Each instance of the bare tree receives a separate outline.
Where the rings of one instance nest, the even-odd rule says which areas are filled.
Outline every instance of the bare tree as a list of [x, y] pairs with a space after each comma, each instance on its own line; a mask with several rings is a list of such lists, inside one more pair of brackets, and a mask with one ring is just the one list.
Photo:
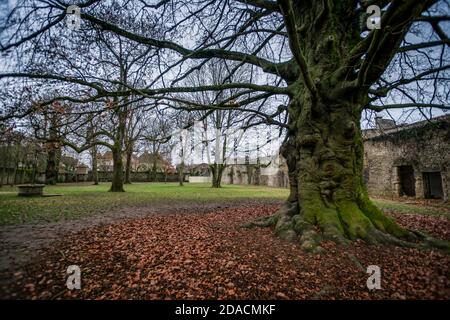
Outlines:
[[[91, 0], [81, 4], [83, 23], [155, 49], [161, 72], [144, 87], [132, 87], [124, 83], [112, 92], [79, 77], [16, 71], [4, 72], [1, 79], [36, 78], [81, 85], [92, 88], [95, 92], [85, 99], [100, 99], [106, 96], [125, 97], [135, 92], [149, 99], [164, 99], [164, 104], [175, 108], [180, 105], [189, 110], [236, 109], [253, 115], [258, 122], [281, 126], [286, 130], [286, 139], [281, 151], [289, 166], [290, 195], [284, 206], [273, 216], [254, 224], [275, 226], [275, 232], [281, 237], [291, 239], [298, 235], [305, 249], [316, 250], [322, 237], [342, 243], [358, 238], [374, 243], [390, 243], [413, 246], [411, 241], [418, 240], [425, 244], [436, 243], [420, 234], [403, 229], [385, 215], [369, 200], [362, 178], [363, 148], [360, 122], [364, 109], [377, 111], [407, 108], [448, 110], [449, 39], [441, 23], [449, 20], [449, 1], [418, 1], [410, 0], [372, 1], [345, 0], [333, 1], [254, 0], [216, 1], [162, 1], [150, 6], [144, 0], [138, 4], [118, 1], [116, 10], [108, 16], [104, 14], [107, 3]], [[43, 22], [39, 28], [26, 29], [30, 23], [19, 19], [21, 27], [8, 18], [2, 31], [2, 51], [23, 49], [33, 39], [42, 39], [65, 18], [66, 4], [51, 2], [33, 12], [32, 23]], [[238, 62], [232, 73], [239, 72], [245, 64], [252, 68], [252, 76], [248, 81], [182, 87], [177, 84], [212, 58]], [[218, 92], [232, 89], [241, 89], [223, 102], [207, 105], [187, 100], [183, 94], [187, 92]], [[380, 20], [381, 28], [366, 29], [368, 5], [377, 5], [382, 13]], [[153, 36], [138, 26], [149, 18], [160, 32]], [[28, 107], [6, 113], [5, 120], [30, 112]], [[135, 13], [134, 20], [121, 21], [116, 18], [128, 12]], [[196, 34], [190, 34], [190, 41], [186, 41], [187, 32], [195, 25]], [[73, 95], [55, 98], [75, 100]], [[392, 76], [389, 70], [403, 70]], [[432, 48], [440, 48], [439, 54], [433, 53]], [[395, 99], [389, 93], [395, 91]]]
[[[233, 148], [237, 148], [237, 143], [241, 141], [243, 135], [238, 128], [243, 127], [248, 116], [235, 108], [229, 108], [227, 109], [199, 110], [193, 113], [194, 117], [201, 123], [201, 143], [206, 152], [208, 165], [212, 174], [212, 188], [221, 188], [222, 175], [232, 154]], [[195, 71], [187, 77], [186, 84], [191, 87], [197, 87], [209, 84], [220, 85], [238, 80], [243, 81], [247, 80], [250, 73], [243, 70], [238, 74], [231, 74], [230, 70], [237, 65], [223, 60], [211, 60], [206, 63], [203, 68]], [[203, 105], [211, 105], [222, 103], [239, 92], [239, 88], [214, 92], [195, 92], [188, 94], [187, 99]]]

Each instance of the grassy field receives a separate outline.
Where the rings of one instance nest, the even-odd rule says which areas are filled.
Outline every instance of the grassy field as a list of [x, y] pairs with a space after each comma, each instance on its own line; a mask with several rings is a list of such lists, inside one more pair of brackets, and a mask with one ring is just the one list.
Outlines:
[[114, 193], [108, 192], [110, 183], [103, 183], [97, 186], [88, 184], [76, 185], [72, 184], [45, 187], [44, 194], [59, 194], [63, 196], [51, 197], [37, 197], [25, 198], [17, 196], [17, 188], [4, 186], [0, 190], [0, 225], [45, 221], [57, 221], [63, 219], [72, 219], [122, 207], [137, 205], [150, 205], [154, 203], [193, 202], [197, 203], [218, 202], [228, 202], [232, 200], [261, 199], [267, 199], [284, 200], [288, 194], [288, 189], [271, 188], [260, 186], [226, 185], [219, 189], [212, 189], [209, 184], [186, 184], [182, 188], [176, 183], [136, 183], [125, 186], [126, 193]]
[[442, 204], [438, 206], [433, 206], [410, 204], [391, 200], [385, 199], [372, 199], [375, 204], [381, 209], [385, 211], [387, 210], [394, 211], [401, 213], [410, 214], [430, 215], [439, 216], [444, 216], [450, 219], [450, 209], [448, 204]]
[[[209, 184], [186, 184], [182, 188], [176, 183], [136, 183], [125, 186], [126, 193], [108, 193], [109, 183], [103, 183], [97, 186], [89, 184], [70, 184], [54, 186], [46, 186], [44, 194], [61, 194], [61, 196], [51, 197], [33, 197], [29, 198], [17, 197], [17, 187], [3, 186], [0, 190], [0, 225], [25, 223], [29, 222], [56, 221], [64, 219], [74, 219], [111, 210], [129, 206], [151, 205], [157, 203], [184, 203], [188, 202], [195, 203], [222, 202], [226, 203], [235, 200], [265, 199], [284, 200], [288, 195], [288, 189], [270, 188], [262, 186], [226, 185], [219, 189], [212, 189]], [[410, 204], [383, 199], [374, 199], [375, 204], [382, 209], [405, 213], [428, 215], [441, 215], [450, 218], [450, 210], [443, 208]]]

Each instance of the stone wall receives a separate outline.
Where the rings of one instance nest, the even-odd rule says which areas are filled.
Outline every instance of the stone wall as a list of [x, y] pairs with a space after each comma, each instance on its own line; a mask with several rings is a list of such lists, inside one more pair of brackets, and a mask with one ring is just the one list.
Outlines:
[[[393, 196], [414, 196], [418, 198], [431, 197], [438, 197], [448, 201], [450, 190], [450, 116], [438, 118], [432, 122], [424, 122], [402, 127], [398, 127], [385, 132], [374, 130], [365, 131], [364, 149], [365, 153], [364, 162], [364, 178], [370, 195]], [[442, 188], [441, 197], [437, 191], [439, 182]]]
[[287, 188], [289, 185], [287, 167], [283, 161], [281, 165], [271, 164], [263, 166], [264, 165], [250, 164], [233, 164], [226, 167], [223, 173], [222, 180], [223, 184], [259, 185], [262, 185], [272, 187], [282, 187]]
[[189, 176], [188, 181], [190, 183], [211, 183], [212, 181], [212, 176]]
[[[389, 196], [413, 196], [419, 198], [441, 198], [448, 201], [450, 196], [450, 116], [444, 116], [427, 121], [401, 126], [395, 126], [395, 122], [389, 126], [383, 125], [376, 129], [367, 130], [363, 131], [364, 141], [364, 179], [370, 195]], [[227, 167], [223, 174], [222, 184], [243, 184], [264, 185], [274, 187], [289, 187], [288, 174], [286, 165], [283, 160], [279, 166], [273, 164], [266, 167], [254, 165], [235, 164]]]

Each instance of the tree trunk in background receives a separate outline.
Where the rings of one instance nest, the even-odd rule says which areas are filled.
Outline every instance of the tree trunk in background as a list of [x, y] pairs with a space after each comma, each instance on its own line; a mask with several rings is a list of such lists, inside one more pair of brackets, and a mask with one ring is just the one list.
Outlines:
[[254, 169], [253, 165], [249, 164], [246, 164], [247, 174], [247, 181], [248, 185], [251, 185], [252, 184]]
[[118, 115], [119, 122], [115, 136], [114, 143], [112, 150], [113, 156], [113, 174], [112, 183], [111, 187], [109, 191], [114, 192], [123, 192], [125, 191], [123, 186], [124, 182], [124, 169], [122, 156], [123, 148], [126, 126], [126, 120], [127, 112], [119, 108], [116, 111]]
[[10, 184], [10, 171], [8, 167], [7, 172], [6, 181], [6, 185]]
[[28, 170], [28, 164], [24, 165], [26, 166], [22, 166], [22, 168], [20, 180], [20, 184], [23, 184], [24, 183], [25, 173], [26, 171], [24, 170]]
[[184, 184], [184, 169], [185, 165], [182, 161], [178, 167], [179, 183], [180, 186], [183, 186]]
[[126, 155], [126, 159], [125, 178], [125, 184], [131, 184], [131, 168], [132, 162], [131, 164], [132, 159], [132, 155], [133, 149], [131, 145], [127, 150]]
[[36, 163], [33, 163], [32, 166], [31, 182], [33, 185], [36, 181], [36, 177], [37, 165]]
[[14, 169], [13, 172], [13, 184], [15, 185], [17, 184], [17, 180], [16, 175], [17, 175], [18, 163], [15, 163]]
[[58, 161], [59, 141], [57, 127], [57, 114], [55, 113], [51, 115], [49, 131], [49, 138], [47, 142], [48, 148], [47, 162], [45, 175], [46, 177], [46, 184], [54, 185], [57, 183], [58, 177], [59, 165]]
[[123, 183], [124, 185], [123, 166], [122, 154], [119, 149], [115, 148], [112, 150], [113, 154], [113, 171], [112, 184], [110, 190], [112, 192], [124, 192]]
[[212, 174], [212, 188], [220, 188], [222, 179], [223, 171], [225, 167], [223, 164], [212, 164], [214, 165], [210, 165], [210, 167]]
[[93, 146], [91, 151], [92, 163], [92, 174], [94, 186], [99, 184], [98, 174], [98, 170], [97, 153], [97, 146]]
[[152, 176], [152, 181], [155, 182], [157, 181], [157, 165], [156, 160], [153, 160], [152, 165], [152, 170], [151, 168]]
[[235, 167], [231, 166], [230, 173], [230, 184], [234, 184], [234, 168]]
[[49, 148], [47, 156], [47, 161], [45, 174], [46, 180], [46, 184], [53, 185], [57, 183], [58, 174], [57, 157], [57, 149], [53, 142], [49, 143]]
[[253, 185], [257, 185], [259, 186], [261, 182], [261, 166], [258, 164], [257, 164], [254, 170], [253, 177]]
[[0, 172], [0, 189], [3, 185], [3, 182], [5, 169], [4, 167], [1, 167]]

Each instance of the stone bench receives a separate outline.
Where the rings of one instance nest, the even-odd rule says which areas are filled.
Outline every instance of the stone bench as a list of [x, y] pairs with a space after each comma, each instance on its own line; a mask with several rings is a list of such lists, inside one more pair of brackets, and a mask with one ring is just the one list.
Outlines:
[[25, 185], [18, 185], [19, 191], [18, 195], [21, 196], [42, 196], [43, 194], [43, 188], [46, 186], [43, 184], [29, 184]]

